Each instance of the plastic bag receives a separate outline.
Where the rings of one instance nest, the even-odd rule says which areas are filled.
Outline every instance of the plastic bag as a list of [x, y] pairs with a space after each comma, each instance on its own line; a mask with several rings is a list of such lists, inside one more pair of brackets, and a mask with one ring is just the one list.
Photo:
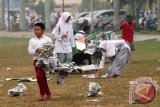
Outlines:
[[100, 92], [101, 86], [98, 84], [94, 82], [90, 82], [89, 85], [89, 92], [87, 93], [87, 97], [93, 97], [97, 96], [98, 92]]
[[26, 91], [26, 87], [23, 83], [19, 83], [18, 86], [12, 89], [9, 89], [8, 91], [8, 95], [11, 96], [19, 96], [23, 95], [22, 92], [25, 91]]

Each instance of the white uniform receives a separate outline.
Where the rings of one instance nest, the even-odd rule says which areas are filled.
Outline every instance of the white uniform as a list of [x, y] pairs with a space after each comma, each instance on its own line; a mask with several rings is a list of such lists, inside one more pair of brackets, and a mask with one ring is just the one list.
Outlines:
[[85, 49], [86, 49], [85, 36], [85, 32], [83, 31], [79, 31], [79, 32], [75, 34], [75, 38], [76, 48], [81, 51]]
[[41, 38], [33, 37], [35, 38], [30, 39], [28, 47], [28, 50], [29, 54], [33, 55], [33, 60], [34, 60], [38, 59], [39, 55], [40, 54], [36, 53], [36, 49], [38, 48], [42, 48], [43, 44], [46, 43], [52, 43], [51, 37], [50, 39], [49, 37], [43, 35]]
[[108, 71], [101, 77], [110, 77], [117, 76], [121, 75], [123, 69], [125, 64], [126, 64], [126, 62], [131, 51], [129, 46], [126, 44], [124, 40], [106, 40], [108, 41], [103, 41], [99, 44], [99, 48], [101, 48], [105, 50], [105, 53], [103, 50], [102, 54], [102, 58], [100, 62], [99, 67], [100, 69], [104, 67], [105, 59], [106, 57], [110, 59], [111, 61], [111, 62], [109, 66]]
[[[56, 40], [55, 43], [55, 51], [57, 54], [58, 58], [61, 63], [64, 63], [68, 61], [72, 61], [72, 47], [75, 47], [74, 37], [73, 34], [73, 30], [72, 25], [70, 21], [66, 23], [67, 18], [71, 15], [69, 14], [71, 13], [65, 12], [64, 11], [59, 19], [57, 24], [55, 28], [52, 32], [53, 33]], [[66, 35], [68, 36], [65, 38], [61, 36], [63, 36]]]

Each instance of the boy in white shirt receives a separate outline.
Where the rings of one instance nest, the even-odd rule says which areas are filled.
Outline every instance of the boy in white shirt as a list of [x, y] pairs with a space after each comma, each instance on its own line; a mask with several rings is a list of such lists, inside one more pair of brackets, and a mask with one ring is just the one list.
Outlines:
[[34, 65], [35, 70], [36, 72], [36, 76], [38, 84], [40, 91], [40, 97], [39, 99], [40, 101], [47, 100], [50, 98], [51, 94], [51, 93], [48, 86], [47, 81], [45, 74], [45, 73], [41, 67], [37, 67], [36, 64], [38, 57], [39, 59], [39, 54], [41, 53], [43, 44], [48, 43], [52, 43], [52, 42], [51, 38], [48, 37], [44, 35], [45, 29], [45, 28], [44, 24], [40, 23], [36, 23], [34, 27], [34, 31], [35, 37], [31, 39], [30, 38], [28, 49], [29, 54], [33, 55]]

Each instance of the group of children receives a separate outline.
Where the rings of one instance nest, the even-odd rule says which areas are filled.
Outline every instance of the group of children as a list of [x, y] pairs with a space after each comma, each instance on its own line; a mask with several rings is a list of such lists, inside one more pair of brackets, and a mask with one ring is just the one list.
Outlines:
[[[100, 42], [99, 47], [102, 53], [102, 58], [99, 65], [99, 71], [97, 71], [97, 77], [114, 77], [121, 75], [122, 71], [123, 68], [130, 54], [130, 45], [128, 45], [128, 43], [132, 45], [133, 41], [133, 33], [134, 25], [132, 22], [132, 18], [128, 17], [126, 21], [122, 22], [120, 29], [123, 29], [122, 38], [122, 40], [118, 40], [104, 41]], [[60, 17], [57, 24], [52, 33], [53, 33], [56, 40], [55, 41], [55, 51], [60, 62], [60, 63], [64, 63], [71, 62], [73, 57], [73, 53], [75, 46], [75, 38], [73, 34], [73, 30], [71, 21], [71, 17], [70, 13], [66, 12], [63, 12]], [[37, 82], [39, 87], [40, 92], [40, 96], [39, 100], [42, 101], [50, 99], [51, 95], [51, 93], [48, 86], [47, 81], [45, 74], [45, 73], [41, 67], [36, 67], [36, 63], [42, 50], [42, 47], [44, 43], [53, 43], [50, 37], [44, 36], [45, 28], [44, 24], [40, 23], [36, 23], [34, 26], [34, 31], [35, 37], [31, 39], [30, 38], [28, 49], [29, 54], [33, 55], [33, 63], [36, 73]], [[101, 76], [99, 74], [100, 70], [103, 68], [105, 60], [106, 57], [110, 59], [111, 61], [108, 71], [103, 75]], [[77, 38], [76, 39], [80, 38], [83, 42], [85, 39], [84, 35], [90, 33], [90, 27], [85, 27], [81, 33], [80, 31], [81, 36], [76, 36]], [[76, 59], [76, 57], [73, 59], [78, 62], [82, 63], [83, 58], [81, 59]]]

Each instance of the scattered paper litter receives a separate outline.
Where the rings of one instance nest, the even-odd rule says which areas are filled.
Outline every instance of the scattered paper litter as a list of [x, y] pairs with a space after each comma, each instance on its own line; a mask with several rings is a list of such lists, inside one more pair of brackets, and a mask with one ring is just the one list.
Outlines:
[[90, 82], [89, 85], [89, 91], [86, 96], [87, 97], [93, 97], [97, 96], [98, 92], [100, 92], [101, 87], [98, 83], [92, 82]]
[[2, 82], [4, 81], [2, 80], [0, 80], [0, 87], [4, 86], [3, 85]]
[[94, 100], [87, 100], [85, 101], [94, 102], [101, 102], [97, 99], [92, 99]]
[[24, 94], [21, 92], [26, 91], [27, 87], [22, 83], [19, 83], [17, 87], [13, 88], [8, 90], [8, 95], [11, 96], [20, 96]]
[[105, 94], [101, 91], [97, 93], [99, 94], [97, 95], [103, 95]]
[[155, 70], [160, 71], [160, 67], [159, 67]]
[[6, 68], [7, 71], [11, 70], [11, 68]]
[[[15, 80], [19, 82], [36, 82], [37, 80], [38, 79], [33, 79], [30, 77], [26, 78], [6, 78], [7, 81]], [[49, 80], [51, 79], [46, 79]]]
[[84, 74], [83, 76], [82, 74], [82, 77], [87, 78], [93, 79], [96, 78], [96, 74], [87, 74], [89, 75]]
[[90, 65], [86, 65], [81, 67], [82, 71], [97, 71], [99, 69], [97, 65], [92, 65], [94, 64]]

